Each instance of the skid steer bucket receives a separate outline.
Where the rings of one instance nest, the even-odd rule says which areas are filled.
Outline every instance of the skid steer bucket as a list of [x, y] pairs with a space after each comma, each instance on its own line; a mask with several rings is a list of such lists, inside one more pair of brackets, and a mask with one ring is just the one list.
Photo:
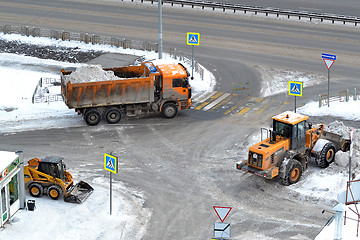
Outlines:
[[77, 203], [79, 204], [84, 202], [87, 198], [93, 191], [94, 189], [87, 183], [83, 181], [81, 181], [78, 183], [70, 189], [69, 190], [67, 193], [65, 198], [64, 199], [65, 202]]

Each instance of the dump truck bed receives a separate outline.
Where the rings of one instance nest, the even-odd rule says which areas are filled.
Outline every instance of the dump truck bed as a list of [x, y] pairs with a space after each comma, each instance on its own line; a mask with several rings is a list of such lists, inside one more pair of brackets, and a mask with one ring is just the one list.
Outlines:
[[71, 108], [96, 107], [103, 106], [142, 103], [149, 103], [154, 101], [154, 82], [156, 74], [152, 74], [146, 65], [139, 66], [118, 68], [106, 68], [105, 71], [113, 72], [117, 79], [108, 80], [100, 79], [97, 81], [84, 81], [80, 82], [72, 81], [70, 75], [73, 72], [62, 70], [61, 81], [62, 96], [67, 106]]

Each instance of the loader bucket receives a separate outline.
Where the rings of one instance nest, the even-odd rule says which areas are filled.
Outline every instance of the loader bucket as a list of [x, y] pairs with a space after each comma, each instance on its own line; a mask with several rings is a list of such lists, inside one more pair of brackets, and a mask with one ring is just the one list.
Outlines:
[[65, 202], [77, 203], [79, 204], [84, 202], [87, 198], [93, 191], [94, 189], [87, 183], [83, 181], [81, 181], [78, 183], [70, 189], [66, 195], [66, 196], [64, 199]]

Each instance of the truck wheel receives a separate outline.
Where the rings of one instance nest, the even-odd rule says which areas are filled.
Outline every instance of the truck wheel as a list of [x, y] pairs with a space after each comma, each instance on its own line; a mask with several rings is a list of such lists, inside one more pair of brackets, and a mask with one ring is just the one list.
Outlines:
[[53, 185], [48, 188], [47, 193], [50, 198], [54, 200], [58, 200], [62, 195], [62, 188], [60, 186], [56, 185]]
[[95, 109], [94, 109], [87, 111], [84, 117], [85, 120], [87, 124], [92, 126], [96, 125], [100, 122], [101, 118], [101, 115], [99, 111]]
[[173, 103], [166, 103], [162, 108], [162, 113], [163, 117], [168, 118], [172, 118], [176, 116], [178, 111], [177, 106]]
[[318, 167], [323, 168], [327, 168], [335, 159], [335, 148], [334, 144], [329, 142], [330, 143], [326, 143], [320, 153], [319, 157], [316, 158], [316, 163]]
[[286, 165], [281, 168], [284, 169], [285, 172], [282, 174], [280, 174], [280, 183], [286, 186], [288, 186], [292, 184], [297, 183], [300, 179], [302, 175], [303, 169], [301, 164], [298, 160], [294, 159], [290, 159]]
[[43, 194], [43, 189], [42, 185], [41, 185], [37, 183], [33, 183], [31, 184], [30, 184], [29, 188], [29, 192], [32, 197], [41, 197]]
[[121, 113], [119, 109], [114, 107], [112, 108], [107, 109], [106, 113], [105, 114], [106, 121], [111, 124], [113, 124], [118, 123], [121, 119]]

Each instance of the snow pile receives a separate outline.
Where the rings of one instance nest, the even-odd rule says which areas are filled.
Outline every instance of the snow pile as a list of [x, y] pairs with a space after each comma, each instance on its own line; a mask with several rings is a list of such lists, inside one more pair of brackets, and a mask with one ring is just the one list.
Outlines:
[[335, 121], [327, 125], [325, 125], [325, 131], [326, 131], [338, 134], [339, 135], [346, 139], [350, 139], [350, 136], [351, 128], [347, 126], [345, 126], [343, 122], [339, 121]]
[[354, 121], [359, 121], [360, 119], [360, 101], [349, 100], [348, 102], [332, 102], [330, 103], [330, 107], [319, 107], [319, 103], [318, 101], [314, 101], [310, 102], [303, 106], [299, 108], [298, 109], [299, 112], [305, 114], [309, 116], [331, 116]]
[[354, 129], [352, 132], [351, 144], [350, 148], [350, 152], [352, 164], [352, 166], [357, 167], [359, 167], [360, 165], [360, 129]]
[[336, 153], [335, 163], [340, 166], [343, 167], [348, 167], [350, 158], [351, 156], [351, 166], [354, 172], [360, 172], [360, 169], [358, 169], [360, 165], [360, 129], [353, 129], [352, 132], [351, 143], [350, 150], [349, 152], [345, 152], [339, 151]]
[[[352, 156], [352, 172], [354, 176], [360, 174], [360, 129], [354, 129], [352, 136], [351, 150], [347, 152], [338, 151], [335, 156], [335, 162], [328, 167], [329, 168], [322, 169], [315, 167], [309, 166], [309, 169], [305, 172], [301, 180], [296, 184], [289, 186], [293, 191], [300, 194], [300, 198], [317, 202], [318, 201], [324, 202], [327, 204], [335, 204], [337, 201], [337, 193], [346, 190], [346, 184], [349, 178], [348, 168], [350, 153]], [[344, 123], [340, 121], [336, 121], [329, 124], [326, 130], [343, 135], [349, 134], [349, 127], [344, 125]]]
[[101, 65], [85, 65], [78, 68], [69, 75], [66, 76], [66, 80], [71, 82], [72, 83], [78, 83], [91, 82], [104, 81], [115, 80], [120, 79], [116, 76], [115, 76], [113, 71], [104, 71]]

